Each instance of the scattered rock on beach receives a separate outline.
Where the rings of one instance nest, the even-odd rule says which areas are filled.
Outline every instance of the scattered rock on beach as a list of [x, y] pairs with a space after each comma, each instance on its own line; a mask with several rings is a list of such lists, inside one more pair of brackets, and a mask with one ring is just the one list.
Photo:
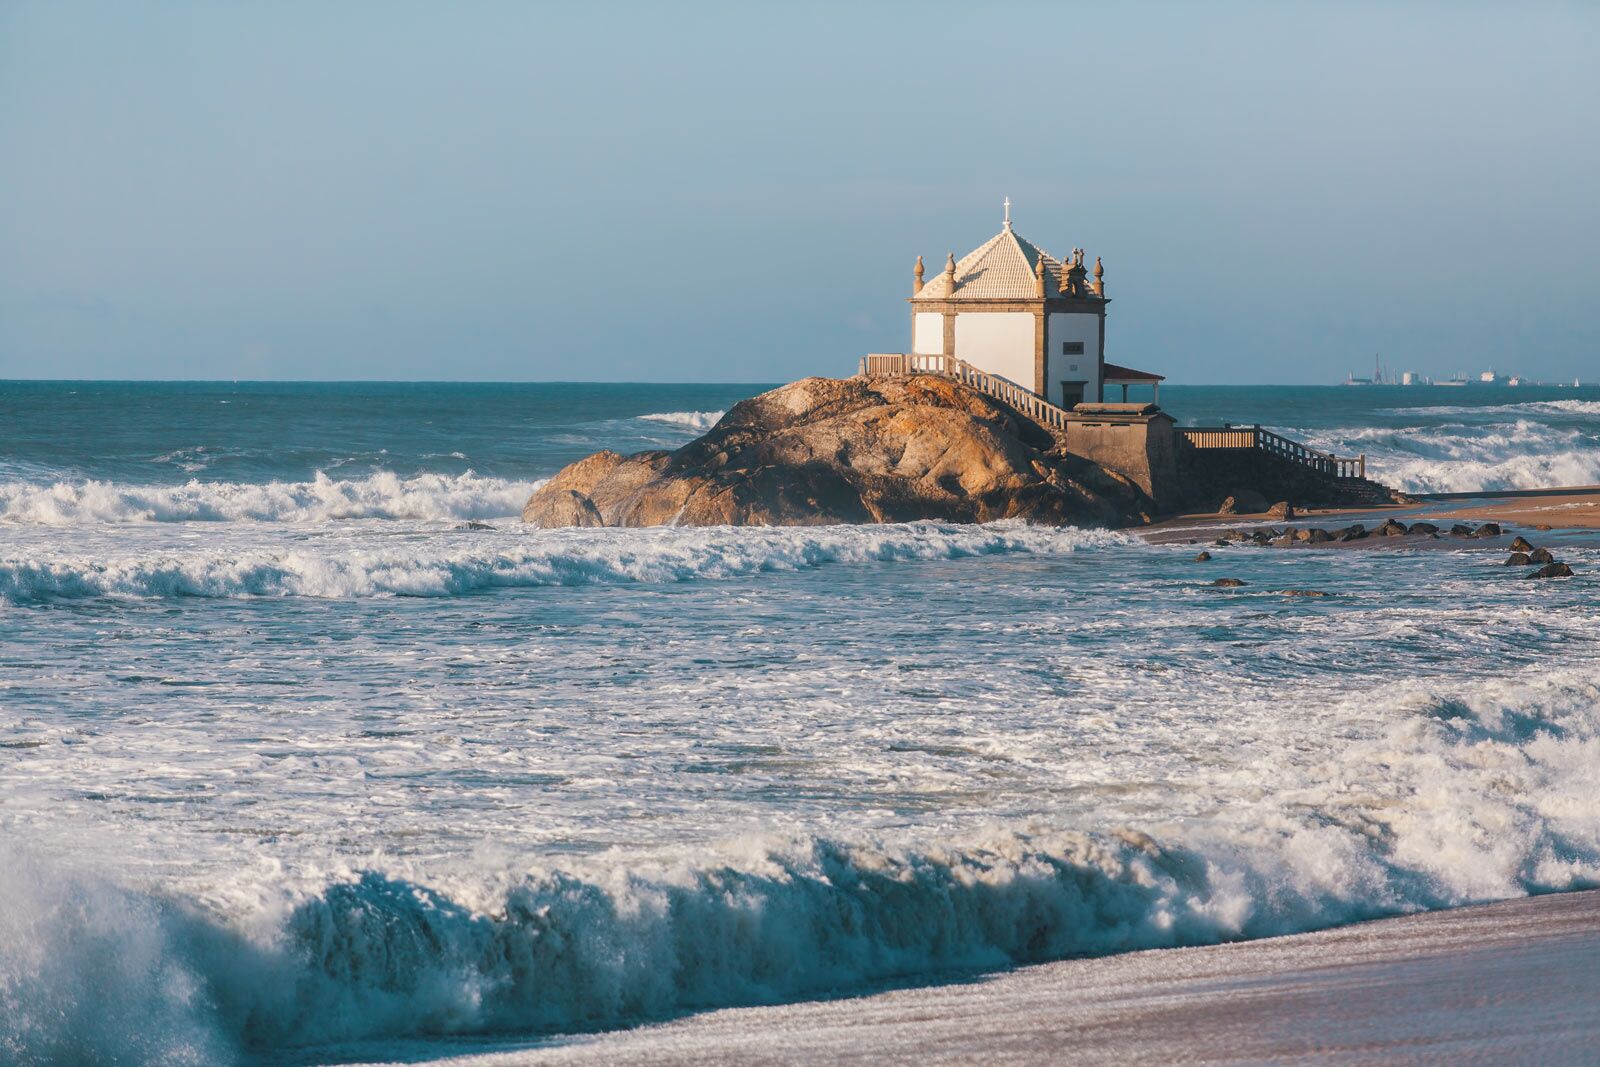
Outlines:
[[1538, 565], [1549, 564], [1555, 562], [1553, 555], [1547, 549], [1541, 548], [1536, 548], [1528, 553], [1528, 559], [1529, 563]]
[[1313, 598], [1326, 597], [1328, 594], [1322, 591], [1310, 589], [1284, 589], [1275, 591], [1285, 596]]
[[1200, 551], [1194, 558], [1194, 562], [1206, 562], [1212, 560], [1212, 555], [1207, 551]]
[[1500, 537], [1503, 532], [1499, 524], [1492, 522], [1487, 522], [1476, 528], [1478, 529], [1471, 535], [1479, 538]]
[[1228, 547], [1231, 543], [1227, 538], [1223, 537], [1214, 540], [1214, 545], [1217, 547]]
[[1231, 588], [1243, 587], [1246, 583], [1238, 578], [1220, 578], [1215, 580], [1211, 584], [1216, 587]]
[[1525, 566], [1530, 564], [1530, 556], [1525, 552], [1518, 551], [1511, 554], [1505, 562], [1505, 566]]
[[1518, 535], [1511, 544], [1510, 548], [1513, 552], [1526, 553], [1534, 550], [1534, 546], [1523, 537]]
[[1295, 518], [1295, 511], [1292, 505], [1286, 501], [1281, 501], [1272, 505], [1267, 511], [1268, 517], [1287, 521]]
[[1334, 540], [1333, 535], [1327, 530], [1323, 528], [1312, 528], [1307, 531], [1306, 541], [1313, 544], [1326, 543]]
[[1449, 531], [1452, 536], [1465, 537], [1473, 537], [1475, 532], [1472, 526], [1457, 523], [1453, 525]]
[[1525, 579], [1537, 579], [1567, 577], [1575, 576], [1569, 565], [1563, 562], [1551, 562], [1537, 570], [1524, 576]]
[[1549, 531], [1554, 528], [1549, 524], [1536, 524], [1534, 528], [1539, 531]]
[[1379, 536], [1404, 536], [1407, 532], [1407, 528], [1404, 524], [1392, 519], [1387, 519], [1374, 533]]
[[1438, 526], [1432, 523], [1424, 521], [1420, 521], [1410, 525], [1409, 532], [1412, 534], [1424, 534], [1428, 535], [1437, 534], [1439, 530]]
[[1366, 538], [1370, 535], [1363, 524], [1357, 523], [1334, 532], [1339, 541], [1348, 542]]

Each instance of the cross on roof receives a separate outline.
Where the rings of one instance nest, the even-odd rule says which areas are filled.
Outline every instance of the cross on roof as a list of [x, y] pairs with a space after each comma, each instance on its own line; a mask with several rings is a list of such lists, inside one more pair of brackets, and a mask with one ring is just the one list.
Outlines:
[[1004, 224], [1005, 228], [1009, 229], [1011, 225], [1010, 214], [1011, 203], [1008, 196], [1003, 200], [1004, 214]]

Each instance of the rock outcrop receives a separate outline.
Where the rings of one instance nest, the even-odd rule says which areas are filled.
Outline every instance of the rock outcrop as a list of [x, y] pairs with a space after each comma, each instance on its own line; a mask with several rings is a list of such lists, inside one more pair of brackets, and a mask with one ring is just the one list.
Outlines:
[[541, 526], [794, 525], [932, 520], [976, 523], [1014, 517], [1047, 524], [1119, 526], [1147, 522], [1155, 509], [1152, 501], [1126, 478], [1063, 451], [1051, 434], [1005, 405], [954, 380], [936, 375], [902, 378], [804, 379], [737, 404], [705, 435], [673, 452], [653, 451], [627, 456], [604, 450], [568, 466], [533, 494], [522, 512], [524, 520]]

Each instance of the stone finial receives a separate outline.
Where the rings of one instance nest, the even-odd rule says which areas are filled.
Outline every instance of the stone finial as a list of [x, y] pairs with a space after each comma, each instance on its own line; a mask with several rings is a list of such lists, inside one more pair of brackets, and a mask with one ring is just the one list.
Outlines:
[[1045, 297], [1046, 281], [1046, 272], [1045, 261], [1042, 255], [1036, 262], [1035, 274], [1036, 276], [1036, 297], [1041, 298]]
[[1104, 269], [1100, 257], [1097, 255], [1094, 270], [1094, 291], [1097, 296], [1104, 297]]
[[916, 261], [914, 272], [914, 280], [913, 295], [919, 293], [923, 286], [925, 269], [922, 257], [918, 255]]
[[947, 261], [944, 272], [944, 276], [947, 284], [947, 288], [946, 297], [955, 291], [955, 277], [956, 263], [954, 259], [953, 252], [948, 254]]

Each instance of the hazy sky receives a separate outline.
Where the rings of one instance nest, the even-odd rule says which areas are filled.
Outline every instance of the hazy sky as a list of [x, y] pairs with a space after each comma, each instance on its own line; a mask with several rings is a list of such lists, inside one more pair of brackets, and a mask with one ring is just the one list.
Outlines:
[[1079, 245], [1106, 261], [1109, 358], [1193, 382], [1324, 382], [1384, 362], [1434, 373], [1483, 368], [1600, 379], [1600, 5], [853, 4], [359, 3], [0, 3], [0, 377], [425, 378], [774, 381], [850, 370], [861, 353], [907, 348], [912, 260], [965, 252], [999, 230], [1001, 197], [1012, 197], [1017, 231], [1057, 254]]

